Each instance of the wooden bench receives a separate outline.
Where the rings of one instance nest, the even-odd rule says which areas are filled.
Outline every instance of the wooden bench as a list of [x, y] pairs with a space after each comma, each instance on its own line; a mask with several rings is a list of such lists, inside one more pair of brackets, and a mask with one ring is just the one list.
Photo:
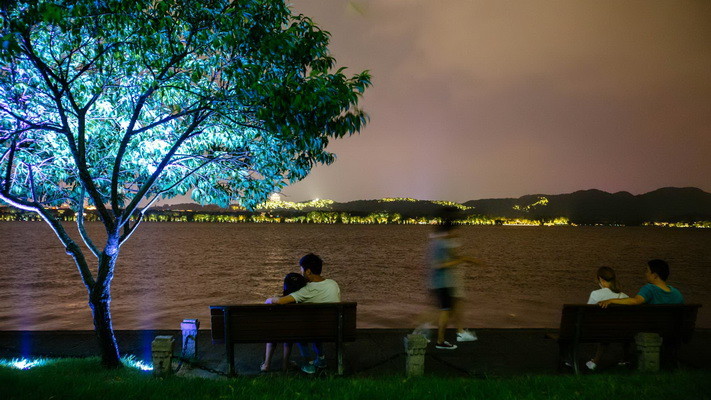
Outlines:
[[658, 333], [663, 339], [662, 344], [665, 356], [676, 364], [678, 350], [681, 344], [689, 341], [695, 328], [697, 313], [701, 305], [697, 304], [667, 305], [642, 305], [638, 306], [612, 305], [605, 309], [597, 305], [579, 305], [567, 304], [563, 306], [559, 333], [546, 335], [557, 340], [560, 348], [559, 359], [559, 368], [570, 357], [576, 374], [579, 373], [577, 360], [579, 343], [595, 343], [632, 342], [637, 333]]
[[228, 374], [235, 374], [234, 345], [238, 343], [259, 343], [280, 342], [284, 343], [307, 342], [335, 342], [338, 356], [338, 374], [343, 375], [343, 343], [355, 341], [357, 303], [351, 302], [339, 303], [306, 303], [281, 305], [261, 304], [210, 306], [211, 314], [211, 330], [213, 343], [225, 343], [228, 364]]

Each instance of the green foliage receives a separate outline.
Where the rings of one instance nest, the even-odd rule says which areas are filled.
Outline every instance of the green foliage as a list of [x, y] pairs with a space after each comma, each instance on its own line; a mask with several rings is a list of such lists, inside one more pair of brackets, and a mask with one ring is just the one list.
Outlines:
[[368, 117], [356, 106], [360, 96], [371, 81], [367, 71], [348, 78], [342, 70], [330, 72], [335, 62], [327, 50], [329, 36], [304, 15], [293, 16], [283, 1], [209, 1], [147, 0], [131, 1], [70, 1], [13, 2], [4, 14], [0, 54], [0, 187], [6, 202], [27, 207], [67, 204], [79, 211], [87, 195], [90, 204], [132, 208], [143, 198], [168, 198], [191, 191], [194, 201], [224, 205], [237, 201], [250, 208], [264, 201], [271, 192], [305, 177], [315, 164], [330, 164], [335, 157], [325, 149], [330, 140], [359, 131]]
[[684, 371], [654, 374], [600, 374], [584, 376], [527, 376], [492, 379], [452, 378], [427, 376], [417, 379], [404, 379], [398, 376], [385, 376], [377, 378], [359, 378], [355, 377], [312, 379], [301, 376], [245, 376], [224, 380], [171, 377], [163, 379], [152, 378], [151, 374], [127, 368], [116, 370], [101, 370], [98, 359], [68, 359], [26, 371], [0, 368], [0, 381], [5, 399], [79, 399], [100, 398], [104, 400], [141, 398], [178, 400], [183, 399], [268, 399], [291, 398], [364, 399], [486, 399], [493, 400], [516, 399], [647, 399], [710, 399], [709, 371]]
[[[195, 201], [226, 206], [235, 201], [251, 209], [283, 186], [304, 178], [314, 165], [333, 163], [334, 155], [325, 150], [330, 140], [358, 132], [368, 118], [357, 106], [360, 95], [371, 83], [367, 71], [347, 78], [343, 69], [331, 73], [334, 62], [327, 49], [329, 36], [304, 15], [294, 16], [282, 0], [40, 0], [5, 2], [0, 7], [0, 200], [18, 208], [38, 214], [50, 225], [77, 266], [88, 292], [104, 366], [118, 366], [119, 352], [111, 329], [110, 286], [121, 245], [129, 238], [154, 200], [190, 193]], [[64, 204], [73, 210], [80, 236], [99, 264], [92, 270], [81, 247], [77, 245], [51, 209]], [[85, 205], [93, 206], [106, 229], [105, 245], [100, 249], [89, 236], [83, 224]]]

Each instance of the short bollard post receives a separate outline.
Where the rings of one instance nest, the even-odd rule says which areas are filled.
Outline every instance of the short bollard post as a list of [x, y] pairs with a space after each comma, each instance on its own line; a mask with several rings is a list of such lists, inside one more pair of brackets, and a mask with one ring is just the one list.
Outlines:
[[199, 326], [199, 321], [196, 319], [184, 319], [181, 324], [182, 336], [182, 358], [187, 359], [197, 359], [197, 338]]
[[417, 334], [409, 334], [404, 339], [404, 344], [407, 355], [406, 362], [406, 377], [412, 377], [424, 375], [425, 353], [426, 352], [427, 340], [424, 336]]
[[662, 343], [662, 338], [656, 333], [638, 333], [635, 338], [638, 354], [638, 370], [648, 372], [655, 372], [660, 370], [660, 350]]
[[152, 343], [153, 375], [161, 377], [169, 375], [172, 371], [172, 364], [173, 346], [174, 340], [172, 336], [157, 336]]

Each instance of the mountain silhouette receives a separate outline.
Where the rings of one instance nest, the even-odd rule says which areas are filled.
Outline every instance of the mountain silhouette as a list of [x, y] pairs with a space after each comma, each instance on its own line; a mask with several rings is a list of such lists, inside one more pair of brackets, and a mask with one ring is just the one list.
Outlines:
[[660, 189], [640, 195], [633, 195], [627, 192], [610, 193], [594, 189], [558, 195], [528, 195], [513, 199], [490, 199], [469, 201], [463, 204], [472, 208], [478, 214], [510, 218], [549, 219], [559, 217], [567, 218], [571, 223], [582, 224], [613, 224], [636, 225], [646, 222], [693, 222], [711, 219], [711, 194], [696, 188], [670, 188]]
[[[582, 225], [598, 224], [609, 225], [638, 225], [649, 222], [689, 223], [701, 221], [711, 221], [711, 194], [694, 187], [678, 188], [668, 187], [639, 195], [623, 192], [610, 193], [595, 189], [577, 191], [572, 193], [555, 195], [539, 194], [526, 195], [518, 198], [501, 198], [473, 200], [460, 204], [450, 202], [408, 199], [387, 199], [359, 200], [347, 202], [326, 202], [314, 207], [308, 203], [290, 203], [301, 204], [302, 208], [292, 209], [281, 208], [272, 205], [268, 208], [260, 208], [255, 212], [266, 212], [283, 216], [294, 216], [314, 211], [346, 213], [357, 216], [363, 216], [380, 213], [399, 214], [403, 219], [414, 218], [435, 218], [452, 206], [459, 206], [459, 217], [480, 216], [492, 219], [523, 219], [537, 221], [549, 221], [558, 218], [566, 218], [570, 223]], [[193, 203], [159, 206], [155, 210], [164, 210], [217, 213], [231, 212], [212, 205], [202, 206]]]

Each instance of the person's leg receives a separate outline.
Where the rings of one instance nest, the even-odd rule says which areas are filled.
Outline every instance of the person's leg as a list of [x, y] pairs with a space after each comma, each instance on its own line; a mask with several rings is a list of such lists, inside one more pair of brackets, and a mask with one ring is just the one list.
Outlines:
[[265, 372], [270, 370], [271, 361], [273, 356], [274, 351], [275, 343], [267, 343], [265, 347], [265, 358], [263, 363], [261, 364], [260, 369], [261, 371]]
[[321, 342], [314, 342], [312, 345], [313, 350], [315, 354], [315, 358], [319, 358], [324, 356], [323, 347], [323, 343]]
[[309, 350], [310, 346], [308, 343], [303, 343], [299, 342], [297, 344], [301, 356], [307, 363], [310, 358], [311, 353], [310, 348]]
[[437, 339], [436, 344], [441, 346], [445, 341], [445, 334], [447, 326], [448, 325], [452, 308], [452, 298], [449, 288], [440, 288], [435, 290], [435, 293], [438, 299], [439, 311], [437, 322]]
[[608, 344], [603, 344], [601, 343], [597, 345], [596, 353], [592, 360], [594, 362], [598, 365], [600, 361], [609, 346]]
[[452, 311], [450, 318], [453, 324], [456, 328], [457, 335], [457, 342], [467, 342], [479, 340], [476, 335], [473, 331], [466, 330], [464, 327], [464, 310], [464, 298], [454, 298]]
[[313, 345], [314, 351], [316, 355], [313, 362], [314, 366], [318, 368], [326, 368], [327, 364], [323, 347], [323, 343], [321, 342], [315, 342]]
[[311, 352], [309, 351], [309, 347], [313, 348], [316, 353], [316, 358], [318, 358], [318, 349], [315, 343], [309, 343], [307, 344], [303, 343], [299, 343], [299, 350], [303, 359], [301, 366], [301, 370], [308, 374], [312, 374], [317, 371], [315, 367], [311, 357]]
[[596, 352], [594, 357], [589, 361], [586, 364], [587, 368], [591, 370], [595, 370], [601, 359], [609, 346], [609, 344], [607, 344], [599, 343], [596, 348]]
[[634, 358], [633, 352], [632, 351], [634, 346], [632, 341], [627, 341], [622, 344], [623, 358], [618, 364], [622, 366], [628, 366], [632, 365], [632, 362]]
[[288, 369], [292, 345], [291, 343], [284, 343], [283, 346], [283, 354], [282, 369], [283, 371], [287, 371]]
[[432, 328], [438, 327], [439, 314], [440, 302], [436, 290], [430, 290], [429, 293], [432, 303], [431, 308], [419, 314], [416, 320], [416, 326], [412, 333], [422, 335], [430, 342], [432, 335]]
[[438, 323], [437, 344], [442, 344], [445, 340], [445, 334], [446, 328], [448, 324], [450, 316], [450, 310], [440, 310], [439, 314]]
[[464, 332], [462, 313], [463, 305], [463, 300], [459, 298], [453, 298], [452, 303], [452, 309], [450, 317], [452, 323], [455, 327], [457, 332], [460, 333]]

